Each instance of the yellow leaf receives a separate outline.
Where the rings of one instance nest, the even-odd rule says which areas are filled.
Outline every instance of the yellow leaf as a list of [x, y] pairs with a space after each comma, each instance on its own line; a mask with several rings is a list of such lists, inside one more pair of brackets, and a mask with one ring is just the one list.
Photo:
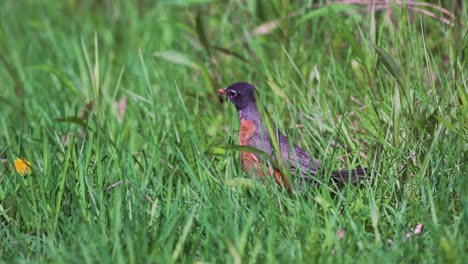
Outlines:
[[31, 174], [31, 165], [29, 161], [25, 159], [21, 158], [18, 158], [14, 160], [14, 163], [16, 171], [21, 175]]

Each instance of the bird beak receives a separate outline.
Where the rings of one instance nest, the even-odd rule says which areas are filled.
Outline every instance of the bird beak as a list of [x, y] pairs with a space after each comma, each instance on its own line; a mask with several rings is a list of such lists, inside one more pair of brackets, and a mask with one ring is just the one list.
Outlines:
[[224, 101], [224, 97], [226, 96], [225, 89], [218, 89], [217, 92], [220, 102], [223, 103]]

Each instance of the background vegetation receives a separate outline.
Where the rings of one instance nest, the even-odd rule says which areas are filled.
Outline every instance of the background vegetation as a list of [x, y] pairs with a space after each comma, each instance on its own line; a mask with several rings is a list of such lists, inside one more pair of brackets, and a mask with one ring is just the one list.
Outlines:
[[[0, 154], [5, 155], [0, 184], [0, 256], [4, 262], [110, 262], [114, 263], [173, 262], [376, 262], [397, 262], [456, 263], [468, 259], [467, 130], [467, 10], [459, 0], [401, 6], [398, 1], [379, 1], [376, 5], [336, 3], [330, 8], [321, 1], [95, 1], [3, 0], [0, 4]], [[238, 81], [248, 81], [257, 85], [259, 100], [289, 137], [323, 161], [327, 170], [360, 165], [373, 168], [380, 176], [362, 184], [340, 188], [325, 183], [291, 194], [281, 190], [271, 181], [263, 185], [240, 170], [237, 152], [223, 147], [236, 145], [238, 122], [233, 105], [219, 103], [215, 90]], [[31, 173], [19, 173], [12, 168], [23, 158], [31, 163]], [[438, 6], [444, 7], [456, 17], [442, 11]]]

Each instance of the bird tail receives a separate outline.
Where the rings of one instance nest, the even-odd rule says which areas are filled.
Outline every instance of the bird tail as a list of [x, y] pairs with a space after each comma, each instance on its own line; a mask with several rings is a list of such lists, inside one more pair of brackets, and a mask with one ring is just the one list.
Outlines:
[[332, 180], [338, 183], [346, 183], [350, 182], [354, 183], [359, 181], [364, 180], [367, 178], [367, 173], [368, 169], [359, 167], [349, 170], [332, 171], [331, 176]]

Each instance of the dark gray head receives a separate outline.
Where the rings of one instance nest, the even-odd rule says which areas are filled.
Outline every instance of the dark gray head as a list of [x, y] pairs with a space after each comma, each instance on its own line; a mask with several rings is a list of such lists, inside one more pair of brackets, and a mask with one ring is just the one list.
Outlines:
[[218, 94], [226, 96], [235, 106], [237, 110], [241, 110], [251, 104], [256, 105], [255, 92], [255, 87], [247, 82], [239, 82], [231, 85], [223, 90], [218, 90]]

